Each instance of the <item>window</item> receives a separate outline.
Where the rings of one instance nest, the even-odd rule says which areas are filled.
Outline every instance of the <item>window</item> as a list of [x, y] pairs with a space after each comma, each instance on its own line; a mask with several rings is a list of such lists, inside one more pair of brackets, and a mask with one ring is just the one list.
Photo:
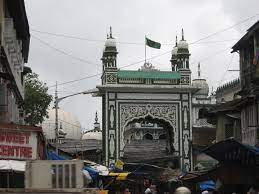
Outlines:
[[225, 124], [225, 138], [229, 138], [234, 136], [234, 133], [233, 124]]
[[71, 174], [71, 184], [72, 182], [71, 186], [72, 188], [76, 188], [76, 164], [72, 164], [71, 167], [72, 167], [71, 170], [72, 171]]
[[199, 111], [199, 119], [201, 119], [206, 118], [208, 114], [208, 110], [205, 108], [201, 108]]
[[59, 188], [63, 188], [63, 166], [64, 165], [60, 164], [58, 166], [58, 178]]
[[69, 188], [71, 186], [69, 185], [70, 179], [69, 181], [70, 177], [70, 173], [69, 169], [70, 171], [69, 166], [68, 164], [65, 164], [65, 188]]
[[52, 165], [51, 167], [52, 179], [52, 188], [57, 188], [57, 184], [56, 186], [57, 181], [56, 178], [57, 174], [56, 165]]
[[51, 166], [52, 180], [52, 188], [76, 188], [76, 164], [54, 164]]

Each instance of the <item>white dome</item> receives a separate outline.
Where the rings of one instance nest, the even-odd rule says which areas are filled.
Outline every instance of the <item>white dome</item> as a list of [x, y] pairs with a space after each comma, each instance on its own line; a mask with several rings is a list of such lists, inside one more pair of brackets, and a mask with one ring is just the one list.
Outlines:
[[105, 43], [105, 47], [116, 47], [116, 39], [114, 38], [108, 38]]
[[95, 140], [102, 140], [102, 132], [98, 131], [100, 132], [87, 132], [82, 136], [82, 140], [94, 139]]
[[174, 47], [171, 54], [173, 55], [177, 55], [178, 47]]
[[[58, 129], [66, 133], [65, 138], [70, 139], [81, 139], [82, 134], [81, 131], [81, 125], [77, 118], [75, 116], [68, 112], [63, 111], [65, 110], [58, 109], [58, 121], [59, 119], [58, 125]], [[55, 109], [52, 109], [48, 111], [48, 114], [49, 118], [46, 118], [42, 124], [43, 131], [47, 139], [55, 139]]]
[[206, 81], [206, 79], [195, 79], [192, 81], [192, 85], [197, 88], [201, 88], [200, 89], [196, 94], [199, 94], [208, 95], [209, 91], [209, 87]]
[[179, 49], [188, 49], [188, 44], [186, 40], [181, 40], [177, 43], [179, 44], [177, 45]]

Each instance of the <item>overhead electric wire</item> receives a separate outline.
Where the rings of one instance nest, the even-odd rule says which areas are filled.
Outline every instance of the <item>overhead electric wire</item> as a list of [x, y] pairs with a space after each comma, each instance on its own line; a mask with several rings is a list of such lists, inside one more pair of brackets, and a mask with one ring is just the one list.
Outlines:
[[[43, 34], [45, 34], [58, 37], [68, 38], [82, 40], [92, 42], [99, 42], [104, 43], [106, 40], [91, 39], [83, 37], [76, 36], [72, 35], [68, 35], [56, 33], [49, 32], [33, 29], [31, 29], [31, 31]], [[128, 44], [139, 45], [143, 45], [143, 43], [137, 42], [130, 42], [118, 41], [115, 43], [122, 44]]]
[[234, 55], [234, 53], [232, 53], [230, 60], [227, 66], [227, 68], [223, 75], [222, 74], [221, 80], [217, 83], [219, 83], [218, 86], [219, 87], [224, 79], [225, 76], [228, 71], [229, 68], [232, 63]]
[[[78, 79], [72, 80], [58, 84], [59, 86], [64, 85], [71, 83], [77, 82], [82, 80], [87, 79], [101, 75], [103, 74], [101, 73], [97, 73], [99, 74], [96, 74], [84, 77]], [[200, 60], [198, 61], [204, 61], [211, 57], [215, 56], [230, 48], [231, 47], [227, 47], [227, 49], [224, 49], [217, 52], [213, 55], [211, 55], [208, 57], [203, 58]], [[131, 66], [138, 64], [145, 61], [145, 59], [141, 60], [130, 64], [128, 65], [122, 66], [120, 69]], [[170, 51], [172, 50], [168, 51], [159, 55], [154, 56], [147, 59], [148, 60], [150, 60], [161, 56], [170, 53], [168, 52], [172, 52]], [[49, 87], [49, 88], [54, 87], [57, 85], [52, 85], [50, 86]], [[193, 63], [189, 65], [195, 64]]]
[[60, 49], [55, 47], [47, 42], [39, 38], [34, 35], [30, 35], [34, 38], [43, 44], [53, 49], [62, 54], [70, 57], [81, 62], [93, 65], [100, 65], [98, 64], [93, 62], [77, 57], [76, 57], [73, 55]]
[[[65, 82], [61, 82], [63, 83], [58, 84], [59, 86], [61, 85], [65, 85], [70, 83], [77, 82], [82, 80], [87, 79], [101, 75], [102, 75], [102, 73], [99, 73], [95, 74], [88, 76], [73, 80]], [[120, 68], [118, 69], [120, 69], [131, 66], [138, 64], [145, 61], [145, 59], [139, 61], [126, 65], [125, 65]], [[168, 53], [172, 51], [171, 50], [169, 51], [168, 51], [164, 53], [148, 58], [147, 60], [149, 60], [159, 57]], [[48, 87], [50, 88], [56, 86], [56, 85], [52, 85], [50, 86]]]
[[[259, 15], [259, 13], [256, 14], [250, 17], [240, 21], [240, 22], [235, 23], [235, 24], [224, 29], [220, 30], [205, 37], [197, 40], [193, 42], [189, 43], [189, 45], [194, 44], [196, 44], [201, 41], [209, 38], [216, 35], [216, 34], [224, 32], [241, 24], [246, 22], [246, 21], [250, 20], [255, 17]], [[57, 85], [62, 85], [69, 84], [75, 82], [81, 81], [82, 80], [87, 79], [101, 75], [103, 73], [97, 73], [99, 74], [95, 74], [81, 78], [73, 80], [67, 81], [68, 82], [63, 82]], [[171, 50], [170, 50], [168, 51], [167, 51], [158, 55], [149, 58], [146, 60], [149, 60], [162, 56], [171, 52]], [[141, 60], [130, 64], [128, 65], [123, 66], [120, 68], [124, 68], [127, 67], [132, 66], [145, 61], [145, 59]], [[227, 49], [223, 49], [215, 54], [220, 53], [226, 50]], [[43, 44], [43, 42], [47, 43], [46, 42], [41, 40], [42, 39], [37, 39], [40, 40]], [[203, 61], [207, 59], [209, 57], [202, 59]], [[102, 41], [100, 40], [90, 40], [93, 41]], [[53, 86], [49, 86], [49, 87], [53, 87], [56, 85], [51, 85]], [[98, 65], [100, 64], [97, 64], [93, 63], [93, 64]], [[49, 45], [48, 43], [44, 45]], [[51, 34], [53, 33], [49, 33], [47, 34]], [[67, 35], [63, 35], [61, 36], [65, 36]], [[229, 49], [229, 48], [230, 47], [226, 48]], [[54, 48], [55, 50], [57, 49], [55, 48]], [[70, 36], [73, 37], [75, 36]], [[91, 39], [86, 39], [89, 40]], [[103, 40], [102, 42], [104, 42]], [[135, 44], [134, 42], [133, 44]], [[85, 61], [84, 59], [83, 61]], [[62, 52], [63, 54], [63, 51]]]
[[[47, 34], [53, 36], [67, 38], [82, 40], [93, 42], [105, 42], [105, 40], [91, 39], [83, 37], [76, 36], [72, 35], [68, 35], [56, 33], [48, 32], [35, 29], [31, 28], [33, 29], [30, 30], [38, 33]], [[193, 44], [195, 44], [201, 41], [209, 38], [219, 33], [225, 32], [226, 31], [236, 26], [246, 22], [247, 21], [252, 19], [259, 15], [259, 13], [258, 13], [254, 15], [238, 22], [228, 27], [211, 34], [195, 41], [190, 43], [190, 45]], [[117, 41], [118, 44], [128, 44], [139, 45], [143, 45], [143, 43], [137, 42], [131, 42]], [[162, 45], [174, 45], [174, 43], [162, 43]], [[219, 42], [223, 42], [221, 41], [213, 41], [213, 43]], [[224, 40], [227, 41], [231, 41], [229, 40]], [[204, 43], [206, 43], [205, 41]]]
[[[98, 73], [96, 74], [95, 74], [88, 76], [73, 80], [72, 80], [58, 84], [59, 86], [68, 84], [76, 82], [87, 79], [101, 75], [102, 75], [102, 73]], [[215, 54], [208, 57], [206, 57], [198, 61], [203, 61], [208, 59], [209, 58], [219, 54], [223, 52], [224, 51], [225, 51], [231, 47], [226, 47], [228, 48], [219, 51], [215, 53]], [[145, 61], [145, 59], [138, 61], [121, 67], [120, 69], [131, 66], [138, 64]], [[161, 54], [148, 58], [147, 60], [150, 60], [161, 56], [167, 54], [171, 52], [171, 50], [166, 52], [165, 52]], [[49, 87], [49, 88], [54, 87], [57, 85], [52, 85], [50, 86]]]
[[[31, 31], [43, 34], [45, 34], [53, 36], [66, 38], [82, 40], [92, 42], [98, 42], [105, 43], [106, 40], [89, 39], [87, 38], [76, 36], [70, 35], [60, 34], [49, 32], [37, 30], [31, 29]], [[221, 43], [236, 40], [238, 39], [230, 39], [228, 40], [211, 41], [205, 42], [201, 42], [197, 44], [204, 44], [217, 43]], [[143, 46], [144, 42], [143, 43], [137, 42], [128, 42], [122, 41], [118, 41], [115, 43], [121, 44], [138, 45]], [[171, 46], [176, 44], [174, 43], [161, 43], [162, 45], [166, 45]]]
[[201, 41], [209, 38], [219, 33], [220, 33], [224, 32], [234, 27], [246, 22], [247, 21], [252, 19], [259, 15], [259, 13], [258, 13], [254, 15], [238, 22], [233, 25], [230, 26], [224, 29], [218, 31], [209, 35], [204, 37], [204, 38], [199, 39], [189, 44], [194, 44]]

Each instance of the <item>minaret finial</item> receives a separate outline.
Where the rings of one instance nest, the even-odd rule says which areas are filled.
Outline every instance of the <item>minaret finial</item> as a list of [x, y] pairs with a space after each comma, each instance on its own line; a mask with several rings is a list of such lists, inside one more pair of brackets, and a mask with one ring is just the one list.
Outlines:
[[112, 36], [112, 27], [110, 25], [110, 38], [114, 38]]
[[177, 42], [178, 42], [177, 38], [177, 34], [176, 37], [175, 45], [177, 48]]
[[182, 40], [184, 40], [184, 31], [182, 27]]
[[200, 61], [198, 64], [198, 77], [200, 80], [201, 74], [200, 65]]
[[96, 110], [95, 119], [96, 124], [98, 121], [98, 115]]

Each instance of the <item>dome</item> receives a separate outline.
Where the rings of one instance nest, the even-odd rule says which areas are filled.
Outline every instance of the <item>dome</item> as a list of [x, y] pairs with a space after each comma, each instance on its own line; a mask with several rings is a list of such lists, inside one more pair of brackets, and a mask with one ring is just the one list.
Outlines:
[[192, 82], [192, 86], [197, 87], [195, 88], [200, 88], [200, 89], [196, 94], [204, 95], [208, 95], [209, 91], [209, 87], [206, 81], [206, 79], [194, 79]]
[[86, 132], [84, 135], [83, 133], [82, 140], [94, 139], [95, 140], [102, 140], [102, 132], [98, 131], [96, 132]]
[[[58, 124], [58, 128], [60, 132], [66, 133], [65, 138], [70, 139], [81, 139], [82, 134], [81, 131], [81, 125], [77, 118], [72, 114], [63, 110], [59, 109], [58, 110], [58, 120], [59, 120]], [[46, 118], [42, 124], [43, 133], [44, 133], [47, 139], [55, 139], [55, 109], [52, 109], [48, 111], [48, 117], [50, 118]]]
[[105, 47], [116, 47], [116, 39], [114, 38], [108, 38], [105, 43]]
[[181, 49], [188, 49], [188, 44], [186, 40], [180, 40], [178, 43], [178, 48]]

